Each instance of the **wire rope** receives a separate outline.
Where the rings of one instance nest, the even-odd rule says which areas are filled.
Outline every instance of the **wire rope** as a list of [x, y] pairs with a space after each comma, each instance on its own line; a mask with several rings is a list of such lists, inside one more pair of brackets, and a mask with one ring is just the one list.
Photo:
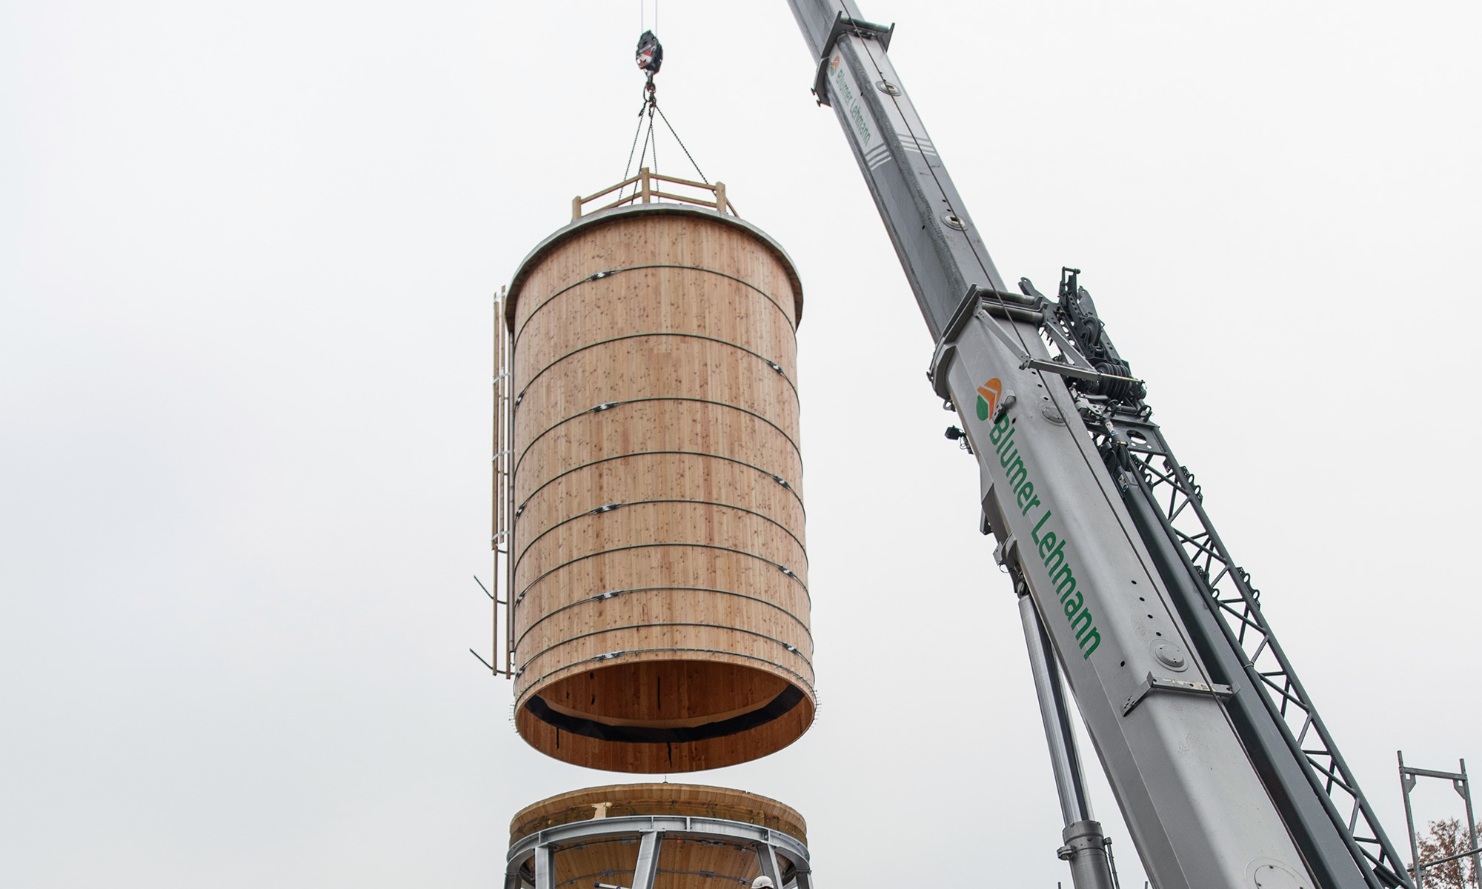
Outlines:
[[656, 99], [651, 101], [648, 117], [648, 130], [645, 142], [652, 145], [651, 151], [652, 159], [652, 169], [656, 172], [659, 168], [659, 164], [657, 154], [657, 141], [654, 130], [654, 111], [658, 108]]
[[[639, 0], [640, 12], [640, 32], [647, 30], [646, 23], [647, 0]], [[656, 34], [659, 29], [659, 0], [653, 0], [654, 18], [655, 23], [653, 29]]]
[[640, 108], [638, 125], [635, 131], [630, 150], [621, 181], [625, 181], [629, 178], [632, 168], [633, 157], [638, 145], [638, 138], [643, 128], [643, 124], [642, 117], [644, 108]]
[[[652, 118], [652, 112], [648, 116], [648, 126], [646, 132], [644, 126], [644, 112], [653, 106], [651, 98], [646, 98], [644, 106], [640, 109], [638, 127], [634, 137], [634, 145], [637, 145], [639, 133], [644, 133], [644, 140], [638, 156], [638, 170], [643, 168], [645, 158], [649, 156], [650, 150], [650, 144], [654, 137]], [[633, 149], [630, 148], [629, 160], [624, 172], [623, 181], [629, 179], [631, 174]], [[632, 184], [633, 194], [637, 194], [641, 186], [636, 182]], [[657, 167], [656, 145], [653, 152], [654, 158], [654, 167]], [[618, 194], [620, 198], [624, 196], [626, 189]]]
[[[623, 176], [625, 182], [633, 173], [634, 154], [637, 154], [638, 169], [642, 169], [646, 159], [652, 157], [652, 168], [656, 173], [660, 165], [657, 154], [658, 143], [653, 120], [655, 113], [661, 119], [702, 182], [707, 186], [712, 185], [672, 123], [657, 102], [653, 77], [654, 71], [650, 71], [643, 95], [643, 102], [638, 113], [640, 119], [631, 145]], [[647, 34], [647, 0], [640, 0], [640, 30]], [[657, 33], [659, 26], [659, 0], [653, 0], [654, 20], [653, 32]], [[644, 132], [643, 116], [648, 118], [648, 125], [641, 149], [639, 147], [639, 134]], [[635, 183], [634, 190], [636, 195], [638, 187]]]
[[689, 150], [677, 133], [665, 114], [655, 103], [654, 107], [679, 146], [683, 150], [685, 155], [690, 162], [705, 185], [710, 186], [708, 178], [703, 173], [694, 159]]

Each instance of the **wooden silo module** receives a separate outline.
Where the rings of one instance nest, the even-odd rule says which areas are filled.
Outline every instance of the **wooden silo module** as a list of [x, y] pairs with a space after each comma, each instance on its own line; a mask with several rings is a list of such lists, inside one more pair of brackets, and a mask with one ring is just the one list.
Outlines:
[[[510, 844], [555, 827], [596, 819], [619, 819], [631, 816], [671, 816], [716, 819], [757, 826], [786, 835], [806, 847], [806, 822], [795, 810], [777, 801], [755, 794], [725, 788], [679, 784], [637, 784], [589, 788], [555, 796], [519, 811], [510, 822]], [[757, 849], [743, 841], [725, 842], [709, 837], [687, 837], [681, 832], [666, 832], [659, 852], [653, 889], [746, 889], [762, 869]], [[622, 833], [560, 845], [555, 854], [553, 886], [587, 889], [595, 882], [631, 886], [638, 854], [637, 833]], [[779, 856], [778, 864], [784, 887], [793, 880], [798, 863]], [[516, 862], [526, 873], [534, 869], [526, 862]]]
[[787, 255], [759, 229], [719, 212], [673, 204], [649, 204], [604, 211], [580, 219], [548, 238], [521, 264], [507, 298], [506, 318], [513, 340], [513, 623], [517, 729], [533, 747], [564, 761], [611, 771], [678, 772], [724, 766], [764, 756], [796, 740], [811, 724], [815, 710], [799, 442], [795, 328], [801, 311], [801, 285]]

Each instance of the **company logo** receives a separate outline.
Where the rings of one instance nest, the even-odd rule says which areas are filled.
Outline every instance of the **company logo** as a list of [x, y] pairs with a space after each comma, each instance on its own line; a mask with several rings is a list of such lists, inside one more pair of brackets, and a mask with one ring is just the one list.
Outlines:
[[837, 72], [842, 60], [841, 55], [836, 54], [831, 61], [831, 69], [836, 72]]
[[[993, 452], [980, 452], [984, 467], [992, 471], [1001, 513], [1019, 528], [1019, 538], [1029, 552], [1021, 551], [1021, 561], [1027, 572], [1032, 565], [1023, 559], [1034, 553], [1043, 565], [1042, 583], [1032, 573], [1030, 577], [1042, 615], [1052, 614], [1056, 598], [1066, 621], [1064, 632], [1071, 634], [1084, 660], [1088, 660], [1101, 643], [1101, 635], [1091, 608], [1090, 595], [1078, 548], [1063, 520], [1055, 520], [1047, 489], [1019, 445], [1015, 417], [1007, 410], [1000, 413], [1002, 381], [994, 377], [978, 388], [976, 415], [980, 421], [991, 423], [986, 444]], [[1026, 537], [1014, 514], [1033, 524]], [[1063, 643], [1062, 652], [1069, 655], [1069, 638], [1058, 634]]]
[[1002, 384], [999, 378], [992, 378], [983, 385], [979, 387], [977, 391], [979, 395], [976, 405], [976, 413], [979, 421], [986, 421], [995, 416], [998, 406], [1002, 389]]

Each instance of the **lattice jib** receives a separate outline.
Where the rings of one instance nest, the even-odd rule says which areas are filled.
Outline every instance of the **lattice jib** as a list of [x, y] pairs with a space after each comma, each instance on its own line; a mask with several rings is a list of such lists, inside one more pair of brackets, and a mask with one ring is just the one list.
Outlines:
[[1093, 424], [1093, 437], [1108, 465], [1134, 474], [1153, 506], [1160, 510], [1164, 529], [1178, 546], [1232, 646], [1237, 650], [1245, 670], [1264, 694], [1279, 726], [1307, 768], [1312, 785], [1321, 791], [1334, 824], [1345, 829], [1355, 861], [1364, 863], [1369, 885], [1411, 885], [1404, 868], [1274, 636], [1260, 608], [1260, 591], [1251, 584], [1250, 575], [1233, 560], [1204, 511], [1203, 494], [1191, 473], [1174, 459], [1156, 426], [1145, 422], [1145, 412], [1133, 417], [1117, 417], [1119, 425], [1142, 420], [1138, 430], [1150, 444], [1140, 448], [1132, 447], [1128, 438], [1117, 436], [1111, 424]]

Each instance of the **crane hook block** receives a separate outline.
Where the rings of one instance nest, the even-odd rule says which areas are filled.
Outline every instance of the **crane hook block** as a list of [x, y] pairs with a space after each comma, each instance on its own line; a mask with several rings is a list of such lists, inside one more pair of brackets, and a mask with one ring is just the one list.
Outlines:
[[645, 71], [650, 79], [659, 71], [662, 63], [663, 53], [662, 46], [652, 31], [645, 31], [639, 38], [636, 53], [636, 62], [640, 70]]

